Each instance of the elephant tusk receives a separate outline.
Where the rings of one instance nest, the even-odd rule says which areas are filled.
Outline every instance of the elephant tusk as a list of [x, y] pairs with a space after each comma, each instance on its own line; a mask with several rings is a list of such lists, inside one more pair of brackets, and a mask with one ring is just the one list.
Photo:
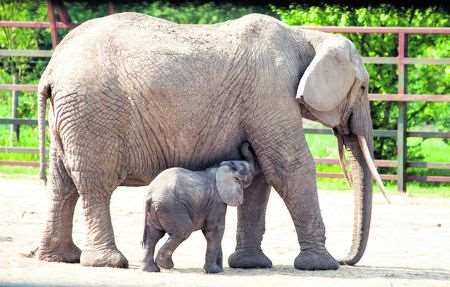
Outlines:
[[390, 204], [391, 203], [387, 195], [387, 193], [380, 175], [379, 174], [372, 158], [368, 147], [366, 139], [362, 136], [358, 135], [357, 138], [367, 165], [371, 173], [382, 193], [388, 204]]
[[351, 188], [353, 183], [348, 171], [346, 164], [343, 147], [343, 140], [341, 136], [342, 135], [336, 134], [337, 139], [338, 143], [338, 148], [339, 162], [344, 174], [347, 183], [349, 187], [350, 188]]

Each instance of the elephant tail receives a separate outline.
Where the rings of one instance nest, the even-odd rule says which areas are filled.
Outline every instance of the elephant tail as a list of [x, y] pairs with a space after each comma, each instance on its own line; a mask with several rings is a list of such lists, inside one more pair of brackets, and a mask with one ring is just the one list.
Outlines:
[[46, 161], [45, 138], [46, 123], [45, 119], [46, 113], [46, 108], [47, 98], [49, 98], [51, 94], [51, 91], [49, 83], [45, 81], [41, 81], [38, 87], [38, 116], [39, 138], [39, 143], [40, 165], [40, 179], [47, 183], [46, 170]]
[[151, 193], [150, 191], [147, 196], [145, 204], [144, 217], [144, 227], [143, 236], [141, 244], [144, 249], [146, 246], [148, 237], [149, 229], [149, 218], [148, 218], [151, 208], [152, 204], [152, 200]]

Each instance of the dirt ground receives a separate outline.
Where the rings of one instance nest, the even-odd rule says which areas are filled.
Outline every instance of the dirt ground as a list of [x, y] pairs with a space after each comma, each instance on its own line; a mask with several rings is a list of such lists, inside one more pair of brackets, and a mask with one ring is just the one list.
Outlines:
[[[372, 227], [368, 248], [362, 260], [357, 267], [342, 267], [337, 271], [322, 271], [308, 272], [295, 270], [292, 265], [298, 249], [294, 227], [287, 211], [276, 192], [272, 192], [267, 213], [266, 232], [262, 247], [274, 264], [274, 268], [266, 270], [245, 270], [225, 268], [225, 272], [218, 275], [207, 275], [202, 272], [205, 244], [201, 232], [194, 233], [173, 255], [176, 269], [159, 273], [145, 273], [140, 270], [140, 263], [143, 253], [140, 242], [143, 225], [143, 201], [145, 192], [144, 188], [120, 188], [114, 194], [112, 200], [112, 215], [117, 244], [130, 262], [130, 268], [125, 270], [106, 268], [89, 268], [74, 264], [40, 262], [35, 259], [21, 256], [20, 252], [36, 246], [46, 215], [47, 195], [41, 182], [28, 180], [12, 180], [0, 178], [0, 286], [276, 286], [441, 286], [450, 286], [450, 199], [428, 198], [413, 198], [391, 194], [392, 205], [388, 205], [379, 194], [375, 194]], [[344, 192], [319, 191], [321, 207], [327, 229], [327, 245], [331, 253], [337, 257], [343, 256], [350, 246], [352, 206], [352, 194]], [[223, 246], [225, 258], [233, 251], [235, 242], [236, 208], [229, 208]], [[82, 248], [85, 234], [81, 209], [77, 206], [74, 222], [74, 240]]]

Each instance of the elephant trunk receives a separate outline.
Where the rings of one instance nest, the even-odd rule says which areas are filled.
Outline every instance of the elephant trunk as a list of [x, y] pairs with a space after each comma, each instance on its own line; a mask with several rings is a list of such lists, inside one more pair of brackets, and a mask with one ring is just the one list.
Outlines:
[[[345, 265], [354, 265], [360, 260], [364, 253], [368, 240], [370, 227], [372, 204], [372, 171], [370, 167], [373, 163], [371, 155], [373, 148], [373, 134], [368, 101], [363, 101], [353, 112], [350, 119], [350, 129], [351, 133], [348, 135], [338, 135], [338, 144], [345, 145], [349, 155], [349, 160], [351, 168], [351, 183], [354, 194], [354, 218], [352, 242], [350, 251], [344, 259], [339, 260], [339, 263]], [[345, 165], [344, 160], [342, 160], [344, 167]]]
[[248, 142], [244, 142], [246, 143], [243, 143], [240, 149], [240, 152], [243, 158], [248, 161], [250, 165], [252, 177], [258, 175], [261, 171], [259, 166], [256, 160], [254, 152]]
[[[338, 262], [341, 264], [346, 265], [354, 265], [361, 259], [366, 247], [368, 239], [370, 227], [372, 203], [372, 188], [371, 175], [368, 167], [360, 144], [358, 141], [357, 136], [353, 135], [349, 136], [345, 136], [345, 145], [349, 153], [349, 158], [351, 169], [352, 187], [354, 194], [354, 221], [353, 228], [352, 245], [350, 251], [346, 257]], [[369, 144], [370, 146], [373, 140], [369, 140]]]

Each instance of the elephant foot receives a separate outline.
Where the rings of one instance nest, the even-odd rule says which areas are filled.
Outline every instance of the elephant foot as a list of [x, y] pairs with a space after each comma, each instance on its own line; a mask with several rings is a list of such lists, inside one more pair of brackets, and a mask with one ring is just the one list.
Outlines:
[[108, 249], [98, 250], [93, 249], [89, 250], [83, 250], [80, 261], [83, 266], [102, 267], [124, 268], [128, 268], [128, 261], [120, 251], [116, 249]]
[[229, 256], [228, 263], [231, 268], [271, 268], [272, 264], [271, 260], [260, 250], [239, 249]]
[[203, 267], [205, 273], [211, 274], [223, 272], [223, 268], [216, 264], [212, 264], [210, 265], [205, 265], [204, 268]]
[[51, 262], [79, 263], [80, 261], [81, 250], [72, 242], [69, 244], [64, 245], [62, 244], [54, 248], [39, 247], [37, 251], [37, 257], [39, 260]]
[[142, 269], [142, 271], [149, 272], [160, 272], [160, 268], [155, 264], [145, 264]]
[[174, 266], [174, 264], [171, 257], [169, 256], [162, 256], [158, 255], [156, 259], [156, 262], [158, 266], [163, 268], [166, 269], [172, 269]]
[[321, 251], [313, 250], [301, 251], [299, 255], [296, 258], [294, 262], [294, 268], [301, 270], [337, 270], [339, 267], [339, 263], [330, 255], [326, 249], [320, 250]]

